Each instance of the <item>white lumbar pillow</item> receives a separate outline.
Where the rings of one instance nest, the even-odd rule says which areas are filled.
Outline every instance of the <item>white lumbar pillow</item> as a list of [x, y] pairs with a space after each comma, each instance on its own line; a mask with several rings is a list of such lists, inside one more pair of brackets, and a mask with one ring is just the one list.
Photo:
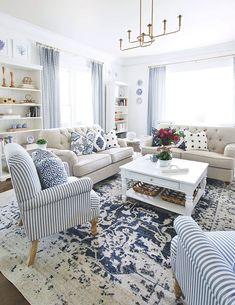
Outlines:
[[207, 143], [207, 139], [205, 131], [201, 131], [196, 133], [192, 133], [186, 130], [184, 131], [185, 137], [184, 139], [185, 143], [185, 147], [186, 151], [191, 150], [208, 150]]
[[115, 132], [115, 130], [112, 130], [106, 134], [105, 135], [106, 145], [106, 149], [113, 148], [117, 148], [121, 146], [118, 145], [118, 141], [117, 136]]

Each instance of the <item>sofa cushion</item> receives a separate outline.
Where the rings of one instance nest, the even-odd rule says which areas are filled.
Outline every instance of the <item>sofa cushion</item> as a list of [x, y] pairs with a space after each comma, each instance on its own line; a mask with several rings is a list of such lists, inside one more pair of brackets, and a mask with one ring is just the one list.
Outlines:
[[118, 140], [115, 130], [112, 130], [106, 134], [105, 135], [106, 145], [106, 149], [108, 149], [113, 148], [120, 147], [118, 143]]
[[103, 131], [99, 132], [98, 131], [95, 135], [93, 146], [93, 151], [96, 152], [102, 151], [106, 149], [106, 143], [105, 136]]
[[[156, 154], [157, 150], [158, 147], [146, 146], [145, 146], [141, 148], [141, 151], [143, 155], [150, 154]], [[176, 158], [181, 158], [181, 154], [183, 151], [183, 150], [179, 148], [173, 147], [172, 149], [171, 147], [172, 154], [173, 152], [173, 157]]]
[[125, 147], [123, 148], [112, 148], [98, 153], [99, 155], [102, 154], [107, 154], [111, 156], [111, 159], [113, 163], [119, 162], [121, 160], [131, 157], [133, 154], [133, 148], [131, 147]]
[[227, 157], [222, 154], [217, 153], [213, 152], [205, 151], [196, 151], [190, 150], [192, 151], [182, 151], [181, 158], [183, 159], [196, 161], [205, 162], [209, 164], [209, 166], [220, 168], [229, 169], [233, 169], [234, 167], [234, 159], [229, 157]]
[[185, 138], [184, 136], [185, 147], [186, 151], [193, 150], [208, 150], [207, 147], [207, 139], [205, 131], [202, 131], [195, 133], [190, 132], [186, 130], [184, 132]]
[[95, 153], [94, 154], [78, 156], [78, 161], [76, 165], [74, 165], [73, 169], [74, 175], [80, 177], [88, 174], [102, 168], [111, 164], [112, 163], [111, 158], [111, 156], [107, 154]]
[[50, 188], [67, 182], [68, 180], [67, 172], [66, 171], [63, 163], [59, 158], [55, 157], [48, 157], [50, 158], [45, 158], [36, 162], [35, 163], [39, 177], [41, 183], [42, 189]]
[[71, 150], [75, 152], [78, 156], [83, 154], [84, 155], [91, 154], [93, 151], [93, 145], [95, 137], [95, 133], [91, 131], [88, 131], [85, 136], [80, 134], [76, 132], [71, 132]]

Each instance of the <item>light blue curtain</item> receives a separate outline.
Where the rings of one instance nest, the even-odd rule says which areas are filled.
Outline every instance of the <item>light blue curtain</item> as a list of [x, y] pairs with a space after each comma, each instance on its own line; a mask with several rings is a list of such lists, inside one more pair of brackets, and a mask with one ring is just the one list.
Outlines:
[[39, 46], [40, 63], [43, 67], [42, 76], [42, 108], [43, 122], [44, 128], [56, 128], [60, 127], [60, 101], [59, 96], [60, 98], [59, 85], [59, 61], [60, 55], [59, 51], [43, 46]]
[[91, 73], [92, 93], [93, 114], [94, 122], [95, 124], [99, 124], [105, 131], [105, 107], [104, 90], [103, 69], [103, 64], [101, 63], [95, 62], [91, 62]]
[[[233, 120], [235, 124], [235, 57], [233, 57]], [[235, 128], [235, 125], [234, 126]]]
[[151, 131], [152, 127], [154, 127], [159, 123], [160, 123], [163, 117], [163, 112], [165, 104], [165, 93], [166, 87], [165, 89], [166, 75], [166, 67], [164, 66], [162, 67], [150, 67], [149, 70], [149, 78], [148, 99], [148, 108], [147, 127], [147, 131], [151, 136]]

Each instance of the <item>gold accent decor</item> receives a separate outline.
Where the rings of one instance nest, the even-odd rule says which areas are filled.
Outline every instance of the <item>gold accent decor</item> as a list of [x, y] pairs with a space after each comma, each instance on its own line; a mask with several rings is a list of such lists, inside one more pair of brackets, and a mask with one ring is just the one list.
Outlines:
[[183, 15], [178, 15], [178, 29], [176, 30], [167, 32], [167, 21], [165, 18], [163, 21], [163, 32], [160, 34], [156, 35], [155, 36], [153, 27], [154, 23], [154, 0], [151, 0], [151, 21], [152, 22], [147, 25], [147, 32], [142, 32], [142, 0], [140, 0], [140, 5], [139, 26], [139, 34], [136, 38], [136, 40], [132, 40], [131, 37], [131, 32], [133, 31], [129, 30], [127, 32], [128, 42], [134, 45], [126, 48], [123, 48], [123, 38], [119, 39], [119, 46], [121, 51], [124, 51], [141, 47], [146, 47], [150, 46], [155, 42], [156, 38], [167, 35], [173, 34], [178, 32], [181, 30], [182, 16]]

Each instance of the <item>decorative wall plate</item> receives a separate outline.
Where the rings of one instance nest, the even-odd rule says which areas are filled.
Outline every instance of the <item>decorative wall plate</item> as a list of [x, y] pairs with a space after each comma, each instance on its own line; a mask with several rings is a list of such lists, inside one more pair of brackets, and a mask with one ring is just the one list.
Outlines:
[[140, 88], [139, 88], [136, 90], [136, 94], [140, 96], [141, 94], [142, 96], [143, 90]]
[[136, 102], [137, 104], [141, 104], [143, 100], [142, 101], [142, 97], [141, 99], [140, 97], [136, 99]]
[[28, 135], [30, 136], [27, 136], [27, 142], [28, 144], [32, 144], [34, 141], [34, 137], [32, 135]]
[[143, 85], [143, 81], [142, 80], [138, 80], [137, 83], [138, 86], [142, 86]]

